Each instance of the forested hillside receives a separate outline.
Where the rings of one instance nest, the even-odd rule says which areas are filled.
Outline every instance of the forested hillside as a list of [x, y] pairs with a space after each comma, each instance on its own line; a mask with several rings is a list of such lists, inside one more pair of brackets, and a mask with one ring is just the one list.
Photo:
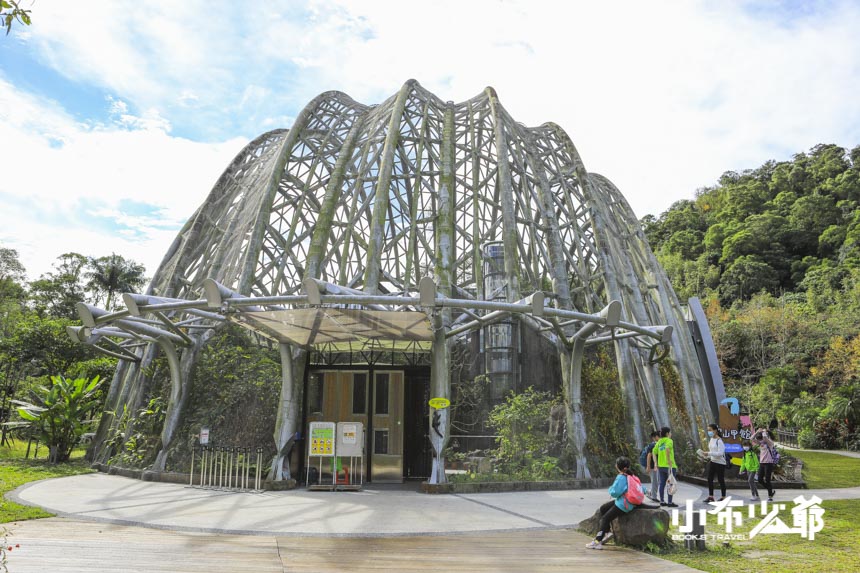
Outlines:
[[758, 422], [777, 420], [780, 424], [801, 428], [805, 446], [860, 449], [860, 214], [860, 145], [849, 152], [835, 145], [819, 145], [787, 162], [769, 161], [757, 169], [724, 173], [715, 186], [698, 190], [694, 199], [676, 202], [658, 218], [648, 215], [642, 221], [652, 246], [680, 297], [700, 296], [708, 310], [728, 392], [743, 398]]

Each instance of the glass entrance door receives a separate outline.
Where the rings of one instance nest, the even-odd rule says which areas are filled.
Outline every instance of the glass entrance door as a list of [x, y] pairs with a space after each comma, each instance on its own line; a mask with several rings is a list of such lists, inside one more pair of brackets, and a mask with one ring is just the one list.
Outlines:
[[[362, 422], [366, 432], [368, 427], [369, 383], [370, 374], [366, 371], [311, 371], [308, 376], [306, 417], [309, 426], [310, 422]], [[351, 476], [352, 482], [359, 482], [359, 476]], [[366, 473], [368, 460], [364, 459], [364, 467]], [[362, 481], [367, 481], [367, 472]], [[352, 471], [360, 471], [355, 466]], [[365, 447], [365, 459], [367, 455]]]
[[334, 422], [362, 422], [366, 431], [365, 472], [370, 468], [370, 475], [365, 474], [365, 480], [381, 483], [399, 483], [403, 481], [403, 456], [404, 376], [402, 371], [311, 371], [308, 376], [306, 417], [308, 424], [315, 421]]
[[373, 372], [372, 405], [372, 433], [370, 442], [371, 454], [371, 481], [379, 483], [401, 483], [403, 479], [403, 371], [380, 372]]

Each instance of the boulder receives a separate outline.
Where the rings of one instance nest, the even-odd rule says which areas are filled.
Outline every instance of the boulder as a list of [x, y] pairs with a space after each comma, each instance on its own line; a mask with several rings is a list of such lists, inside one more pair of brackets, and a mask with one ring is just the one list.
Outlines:
[[[659, 546], [664, 546], [668, 543], [669, 514], [660, 508], [652, 506], [641, 506], [611, 522], [610, 527], [615, 536], [615, 540], [620, 544], [643, 547], [649, 543], [653, 543]], [[579, 529], [590, 535], [596, 535], [600, 518], [599, 508], [594, 515], [579, 524]]]

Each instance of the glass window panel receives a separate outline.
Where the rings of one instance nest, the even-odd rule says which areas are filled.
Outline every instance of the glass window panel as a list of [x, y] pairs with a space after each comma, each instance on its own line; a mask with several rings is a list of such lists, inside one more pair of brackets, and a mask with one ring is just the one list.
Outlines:
[[378, 429], [374, 431], [374, 454], [388, 454], [389, 452], [388, 448], [389, 440], [389, 433], [388, 429]]
[[310, 414], [317, 414], [322, 413], [324, 381], [324, 373], [314, 372], [309, 375], [308, 386], [308, 410]]
[[352, 414], [367, 414], [367, 375], [363, 373], [358, 374], [353, 374], [352, 385]]
[[387, 415], [389, 412], [389, 374], [377, 374], [376, 376], [374, 393], [375, 399], [375, 404], [374, 413], [377, 415]]

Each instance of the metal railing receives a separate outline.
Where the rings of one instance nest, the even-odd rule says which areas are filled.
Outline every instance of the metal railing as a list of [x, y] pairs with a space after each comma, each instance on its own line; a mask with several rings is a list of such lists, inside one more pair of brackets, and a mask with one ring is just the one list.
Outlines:
[[798, 432], [796, 428], [781, 428], [776, 430], [777, 437], [777, 441], [781, 444], [793, 447], [799, 447], [798, 438]]
[[[189, 485], [210, 488], [261, 491], [263, 451], [263, 447], [207, 446], [197, 446], [192, 451]], [[195, 474], [195, 465], [197, 470]]]

